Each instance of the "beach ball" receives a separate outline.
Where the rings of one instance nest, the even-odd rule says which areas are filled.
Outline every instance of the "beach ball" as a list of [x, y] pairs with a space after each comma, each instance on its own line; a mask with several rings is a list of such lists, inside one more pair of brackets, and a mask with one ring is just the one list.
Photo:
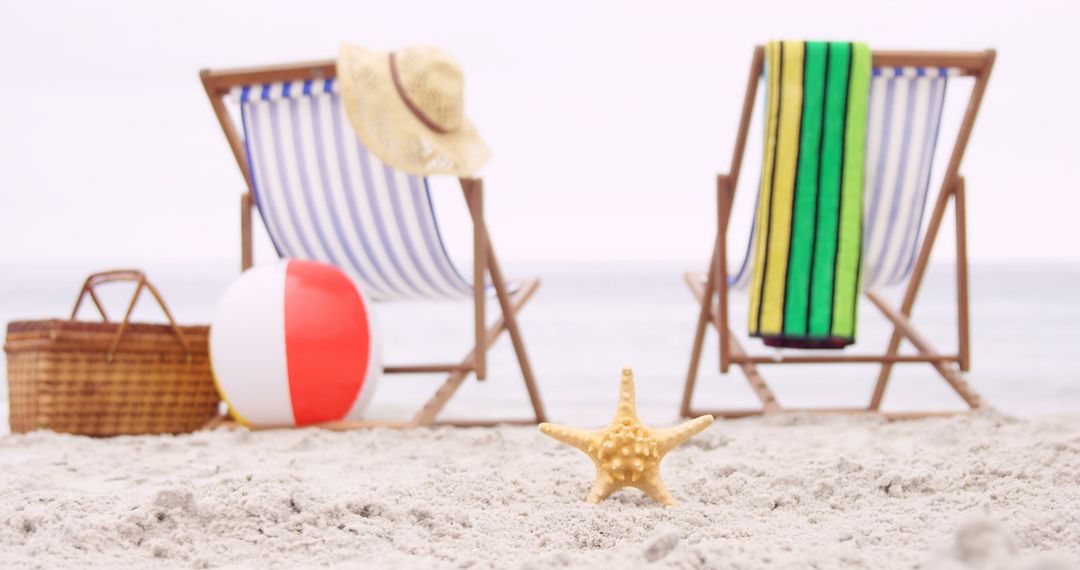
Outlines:
[[217, 306], [210, 330], [210, 352], [211, 364], [219, 392], [238, 421], [249, 426], [300, 426], [331, 421], [360, 419], [370, 398], [381, 370], [369, 303], [347, 275], [331, 265], [306, 261], [286, 260], [249, 269], [232, 283]]

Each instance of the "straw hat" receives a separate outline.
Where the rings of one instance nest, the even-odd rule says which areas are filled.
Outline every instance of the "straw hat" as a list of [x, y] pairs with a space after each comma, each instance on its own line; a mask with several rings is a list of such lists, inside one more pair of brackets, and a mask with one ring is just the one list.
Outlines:
[[379, 52], [343, 43], [337, 62], [337, 74], [348, 117], [362, 143], [384, 163], [413, 175], [448, 174], [468, 177], [490, 158], [490, 150], [464, 115], [463, 87], [464, 79], [460, 66], [447, 54], [434, 46], [414, 46], [395, 52]]

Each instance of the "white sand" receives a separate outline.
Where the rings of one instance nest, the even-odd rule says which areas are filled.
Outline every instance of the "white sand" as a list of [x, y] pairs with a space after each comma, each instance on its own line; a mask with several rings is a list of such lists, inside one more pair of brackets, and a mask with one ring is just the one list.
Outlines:
[[145, 567], [293, 567], [297, 566], [495, 568], [630, 567], [683, 568], [1071, 568], [1080, 559], [1080, 417], [1020, 420], [987, 414], [971, 417], [886, 424], [872, 418], [807, 417], [720, 422], [664, 460], [664, 477], [680, 505], [665, 509], [647, 501], [637, 490], [622, 490], [598, 507], [584, 503], [593, 469], [583, 454], [546, 438], [530, 428], [334, 433], [310, 430], [253, 433], [220, 431], [181, 437], [139, 437], [98, 440], [47, 434], [0, 437], [0, 566], [48, 568], [127, 565]]

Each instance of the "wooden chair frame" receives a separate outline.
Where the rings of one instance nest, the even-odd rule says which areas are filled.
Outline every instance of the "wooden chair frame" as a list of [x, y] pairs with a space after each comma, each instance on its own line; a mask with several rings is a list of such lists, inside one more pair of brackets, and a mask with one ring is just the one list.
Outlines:
[[[682, 417], [694, 417], [704, 414], [730, 418], [794, 411], [782, 407], [756, 367], [768, 364], [873, 363], [882, 365], [869, 404], [866, 408], [814, 408], [806, 411], [842, 413], [878, 412], [894, 365], [900, 363], [930, 363], [972, 410], [979, 408], [983, 401], [959, 374], [970, 369], [970, 354], [965, 185], [959, 169], [995, 60], [995, 51], [951, 52], [874, 51], [872, 57], [874, 67], [947, 67], [959, 69], [961, 76], [973, 77], [975, 81], [929, 222], [900, 307], [891, 307], [877, 291], [865, 291], [866, 296], [894, 326], [885, 354], [812, 356], [794, 355], [761, 356], [749, 354], [734, 336], [729, 325], [727, 249], [729, 220], [764, 61], [764, 47], [758, 46], [754, 51], [730, 171], [717, 176], [718, 230], [709, 269], [703, 286], [700, 273], [688, 273], [685, 279], [700, 305], [689, 369], [680, 408]], [[956, 284], [958, 327], [958, 350], [956, 354], [941, 354], [911, 324], [910, 317], [949, 200], [953, 200], [956, 229]], [[701, 410], [693, 408], [692, 400], [708, 322], [713, 324], [719, 334], [720, 372], [725, 375], [733, 364], [741, 369], [762, 407], [757, 409]], [[942, 414], [933, 412], [883, 413], [891, 419], [915, 418]], [[898, 355], [902, 339], [906, 339], [917, 349], [918, 355]]]
[[[546, 421], [546, 416], [517, 321], [517, 314], [537, 290], [540, 281], [535, 278], [525, 281], [514, 293], [510, 292], [492, 246], [483, 214], [483, 183], [481, 179], [459, 178], [460, 183], [473, 223], [473, 291], [475, 342], [474, 349], [459, 362], [446, 364], [408, 364], [384, 366], [383, 373], [390, 374], [448, 373], [448, 377], [411, 420], [401, 422], [373, 421], [333, 422], [319, 426], [330, 429], [346, 429], [370, 427], [413, 427], [437, 425], [450, 425], [468, 427], [516, 424], [526, 425]], [[226, 70], [200, 70], [200, 78], [247, 186], [240, 203], [241, 251], [242, 271], [253, 265], [252, 216], [254, 188], [243, 138], [224, 101], [233, 87], [255, 84], [324, 79], [336, 77], [336, 66], [333, 60]], [[533, 419], [435, 421], [436, 417], [470, 373], [474, 373], [479, 381], [486, 378], [486, 353], [504, 330], [509, 333], [535, 415]], [[487, 324], [485, 313], [485, 274], [489, 275], [502, 313], [491, 325]]]

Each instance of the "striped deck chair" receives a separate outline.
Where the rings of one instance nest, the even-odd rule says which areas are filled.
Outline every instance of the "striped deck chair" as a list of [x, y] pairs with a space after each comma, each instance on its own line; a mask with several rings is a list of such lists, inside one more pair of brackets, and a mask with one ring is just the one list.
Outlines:
[[[960, 375], [970, 367], [965, 208], [965, 182], [958, 170], [994, 63], [995, 52], [872, 52], [873, 74], [870, 87], [863, 200], [862, 291], [893, 326], [892, 336], [884, 354], [799, 354], [750, 355], [733, 335], [729, 322], [728, 290], [744, 288], [750, 283], [750, 245], [738, 270], [729, 275], [727, 230], [755, 99], [764, 64], [764, 47], [755, 48], [730, 171], [717, 177], [718, 231], [708, 272], [686, 274], [687, 283], [701, 306], [680, 411], [685, 418], [706, 414], [731, 418], [792, 411], [781, 407], [757, 366], [769, 364], [861, 363], [881, 364], [878, 376], [868, 407], [809, 410], [833, 412], [879, 412], [893, 365], [900, 363], [929, 363], [972, 410], [982, 405], [979, 397]], [[958, 307], [958, 351], [946, 355], [934, 349], [911, 323], [910, 316], [929, 258], [950, 198], [954, 205], [956, 232], [956, 280]], [[742, 370], [762, 408], [700, 411], [691, 405], [705, 336], [709, 322], [718, 330], [721, 374], [727, 373], [733, 363]], [[974, 85], [924, 232], [923, 213], [929, 197], [931, 166], [936, 147], [947, 83], [952, 76], [974, 77]], [[876, 289], [907, 281], [901, 306], [893, 308]], [[890, 418], [924, 417], [933, 413], [916, 411], [885, 413]], [[905, 339], [915, 347], [917, 355], [899, 355], [899, 345]], [[753, 227], [749, 244], [759, 228]]]
[[[448, 373], [448, 377], [426, 404], [407, 422], [348, 422], [325, 428], [429, 426], [470, 373], [482, 381], [486, 375], [486, 352], [504, 330], [509, 333], [536, 417], [530, 420], [467, 420], [438, 423], [465, 426], [545, 422], [545, 414], [515, 316], [538, 289], [537, 278], [508, 285], [497, 261], [483, 217], [483, 180], [461, 178], [460, 184], [473, 221], [473, 270], [470, 281], [457, 270], [444, 249], [426, 179], [401, 172], [382, 163], [359, 142], [347, 118], [335, 79], [335, 62], [330, 61], [247, 69], [200, 71], [202, 82], [249, 190], [241, 195], [241, 235], [242, 269], [253, 264], [251, 210], [257, 208], [279, 257], [321, 261], [335, 265], [351, 275], [373, 301], [421, 299], [472, 299], [474, 306], [475, 347], [458, 363], [385, 366], [385, 374]], [[488, 291], [496, 296], [503, 314], [489, 326], [484, 313]]]

